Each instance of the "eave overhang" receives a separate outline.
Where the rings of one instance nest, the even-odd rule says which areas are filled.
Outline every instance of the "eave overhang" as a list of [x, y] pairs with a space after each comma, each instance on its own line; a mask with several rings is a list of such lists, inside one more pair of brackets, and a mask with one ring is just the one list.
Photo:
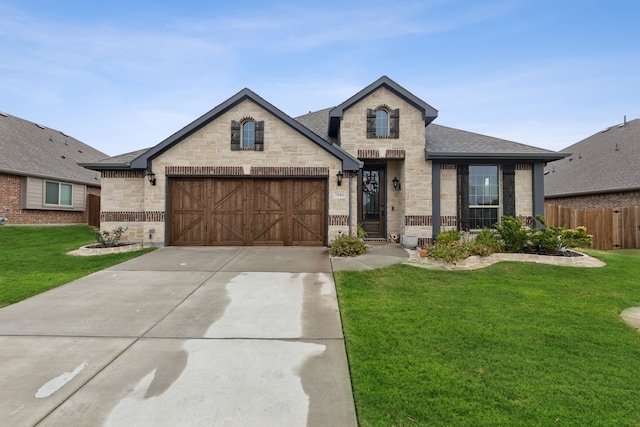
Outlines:
[[526, 161], [528, 160], [548, 162], [562, 159], [572, 154], [570, 153], [549, 152], [535, 153], [479, 153], [475, 152], [471, 153], [467, 152], [430, 152], [425, 149], [425, 160], [440, 160], [463, 161], [493, 160], [504, 161], [508, 160], [517, 161]]
[[412, 105], [422, 113], [422, 117], [425, 122], [425, 126], [432, 122], [438, 116], [438, 111], [427, 103], [420, 99], [386, 76], [383, 76], [360, 91], [339, 105], [332, 109], [329, 113], [329, 136], [334, 137], [338, 136], [341, 121], [345, 111], [381, 87], [385, 87]]

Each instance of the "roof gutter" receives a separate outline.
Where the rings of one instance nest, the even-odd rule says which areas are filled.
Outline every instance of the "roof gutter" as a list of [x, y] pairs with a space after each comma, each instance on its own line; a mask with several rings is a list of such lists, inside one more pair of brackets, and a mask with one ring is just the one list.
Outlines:
[[498, 160], [536, 160], [548, 162], [551, 161], [559, 160], [571, 155], [571, 153], [548, 152], [542, 153], [494, 153], [446, 152], [430, 152], [425, 149], [425, 160], [452, 160], [459, 161], [466, 160], [471, 161], [480, 159], [485, 160], [493, 159]]
[[35, 178], [55, 181], [60, 182], [64, 182], [101, 187], [99, 176], [95, 182], [69, 178], [65, 177], [47, 175], [16, 170], [6, 169], [0, 169], [0, 173], [5, 173], [10, 175], [14, 175], [26, 177], [31, 177]]

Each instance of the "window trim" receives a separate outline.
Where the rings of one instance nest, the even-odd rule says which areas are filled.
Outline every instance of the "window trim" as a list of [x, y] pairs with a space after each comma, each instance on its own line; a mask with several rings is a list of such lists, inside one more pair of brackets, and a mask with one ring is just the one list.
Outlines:
[[[231, 123], [230, 147], [231, 151], [264, 151], [264, 121], [258, 121], [251, 117], [245, 116], [240, 121], [232, 120]], [[244, 147], [244, 137], [243, 133], [244, 129], [244, 125], [249, 122], [254, 123], [254, 134], [253, 147]]]
[[[375, 110], [375, 138], [388, 138], [390, 135], [390, 126], [389, 128], [390, 120], [390, 115], [389, 111], [385, 108], [380, 107]], [[380, 117], [378, 113], [384, 113], [384, 117]], [[386, 122], [384, 126], [382, 126], [382, 121]]]
[[[251, 119], [247, 119], [241, 122], [241, 133], [240, 131], [241, 150], [256, 150], [256, 122]], [[245, 138], [245, 136], [250, 136], [245, 132], [249, 131], [253, 134], [250, 135], [251, 138]], [[248, 127], [248, 125], [252, 125], [252, 129], [247, 129], [244, 127]], [[251, 145], [245, 145], [245, 142], [249, 142]]]
[[[469, 225], [469, 229], [475, 231], [483, 229], [481, 228], [473, 228], [471, 222], [472, 221], [471, 216], [472, 209], [492, 209], [496, 211], [496, 223], [500, 220], [503, 207], [503, 187], [501, 169], [501, 164], [468, 164], [469, 169], [467, 178], [468, 188], [468, 205], [466, 208], [468, 211]], [[471, 204], [471, 191], [472, 187], [471, 183], [472, 171], [472, 167], [485, 167], [487, 166], [496, 167], [497, 189], [498, 204], [494, 205], [477, 205]], [[493, 228], [492, 224], [489, 228]]]
[[[74, 199], [73, 195], [74, 191], [74, 186], [70, 183], [48, 180], [44, 180], [43, 193], [43, 206], [47, 207], [74, 208]], [[57, 195], [57, 203], [47, 203], [47, 184], [53, 184], [57, 185], [58, 190]], [[63, 186], [67, 186], [70, 190], [70, 204], [61, 204], [62, 196], [62, 190]]]

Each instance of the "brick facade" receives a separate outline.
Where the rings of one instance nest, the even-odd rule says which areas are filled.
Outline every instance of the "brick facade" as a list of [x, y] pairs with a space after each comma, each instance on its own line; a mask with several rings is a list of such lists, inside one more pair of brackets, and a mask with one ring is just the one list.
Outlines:
[[550, 198], [545, 199], [545, 203], [581, 210], [597, 209], [604, 208], [612, 208], [635, 207], [640, 206], [640, 190], [633, 191], [577, 196]]
[[[21, 209], [21, 189], [23, 178], [22, 176], [0, 173], [0, 215], [4, 215], [8, 225], [22, 224], [27, 225], [62, 224], [87, 224], [88, 220], [88, 214], [86, 211], [82, 212], [77, 212], [49, 210]], [[91, 194], [100, 195], [100, 188], [94, 187], [87, 187], [87, 194]]]

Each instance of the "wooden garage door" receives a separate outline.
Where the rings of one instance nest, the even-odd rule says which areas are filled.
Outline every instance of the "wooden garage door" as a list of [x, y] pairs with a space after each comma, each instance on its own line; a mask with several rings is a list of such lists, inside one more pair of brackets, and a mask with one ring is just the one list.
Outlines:
[[198, 246], [226, 245], [317, 246], [325, 245], [327, 224], [326, 179], [286, 179], [190, 178], [172, 178], [170, 182], [169, 241], [170, 245]]

